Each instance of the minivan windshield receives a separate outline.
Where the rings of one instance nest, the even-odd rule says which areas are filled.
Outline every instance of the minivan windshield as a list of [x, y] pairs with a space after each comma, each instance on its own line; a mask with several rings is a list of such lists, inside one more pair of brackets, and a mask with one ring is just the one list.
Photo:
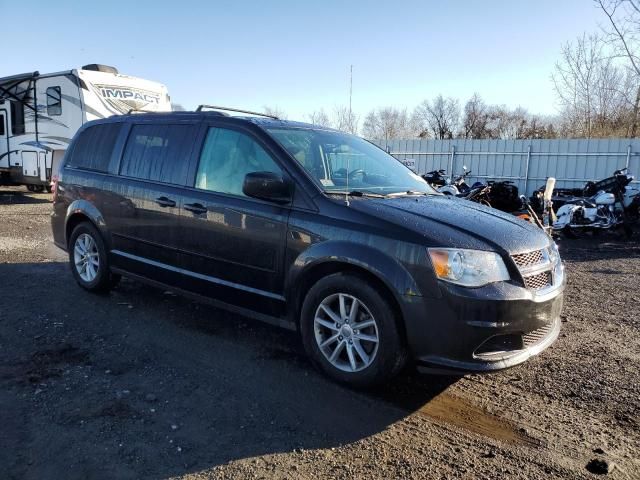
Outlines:
[[393, 157], [374, 145], [356, 136], [333, 131], [314, 129], [280, 128], [267, 128], [268, 132], [294, 157], [327, 193], [352, 193], [385, 195], [400, 194], [430, 194], [437, 193], [425, 181]]

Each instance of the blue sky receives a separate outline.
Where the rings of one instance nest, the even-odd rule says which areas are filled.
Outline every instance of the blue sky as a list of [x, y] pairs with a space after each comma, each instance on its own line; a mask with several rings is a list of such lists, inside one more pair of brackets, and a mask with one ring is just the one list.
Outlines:
[[336, 105], [349, 103], [349, 65], [354, 64], [353, 109], [362, 116], [373, 107], [390, 105], [409, 108], [440, 93], [466, 99], [477, 90], [488, 102], [524, 107], [535, 113], [554, 114], [555, 102], [550, 76], [562, 44], [585, 32], [597, 31], [603, 19], [591, 0], [565, 0], [351, 1], [347, 0], [297, 1], [189, 1], [138, 0], [99, 2], [0, 0], [4, 40], [12, 39], [12, 47], [3, 49], [0, 76], [37, 70], [43, 73], [68, 69], [90, 63], [114, 64], [121, 72], [166, 83], [173, 100], [191, 109], [203, 102], [260, 110], [264, 105], [280, 107], [293, 119], [304, 119], [306, 113], [325, 107], [328, 112]]

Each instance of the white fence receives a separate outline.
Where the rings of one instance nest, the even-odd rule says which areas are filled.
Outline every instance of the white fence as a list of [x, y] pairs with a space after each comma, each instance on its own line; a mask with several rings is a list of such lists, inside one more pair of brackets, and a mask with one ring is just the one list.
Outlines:
[[376, 143], [419, 174], [438, 169], [445, 169], [448, 175], [455, 176], [462, 173], [464, 164], [472, 173], [470, 177], [472, 182], [491, 180], [513, 180], [521, 192], [529, 195], [546, 181], [550, 175], [556, 178], [558, 187], [576, 188], [589, 180], [597, 180], [611, 176], [616, 169], [627, 167], [638, 182], [640, 175], [640, 139], [622, 139], [564, 139], [542, 140], [468, 140], [464, 139], [448, 140], [408, 140], [376, 141]]

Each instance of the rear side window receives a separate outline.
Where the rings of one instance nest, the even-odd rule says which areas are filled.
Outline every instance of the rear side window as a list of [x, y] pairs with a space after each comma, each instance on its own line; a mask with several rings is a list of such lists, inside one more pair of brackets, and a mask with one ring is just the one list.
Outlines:
[[192, 125], [183, 125], [149, 124], [133, 126], [127, 142], [121, 165], [121, 175], [136, 178], [174, 184], [184, 184], [186, 181], [189, 155], [195, 138], [196, 128]]
[[121, 123], [109, 123], [89, 127], [82, 132], [76, 142], [71, 156], [67, 164], [70, 167], [102, 172], [107, 172], [113, 151], [114, 146], [118, 136]]

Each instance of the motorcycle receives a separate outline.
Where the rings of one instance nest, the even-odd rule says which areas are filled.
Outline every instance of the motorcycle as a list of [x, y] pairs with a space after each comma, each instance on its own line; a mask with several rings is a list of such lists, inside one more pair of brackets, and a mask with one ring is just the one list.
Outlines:
[[448, 195], [463, 196], [471, 191], [471, 187], [466, 183], [466, 179], [471, 173], [466, 166], [463, 166], [463, 174], [458, 176], [452, 181], [451, 181], [445, 177], [446, 173], [445, 170], [431, 171], [422, 177], [441, 193]]
[[636, 191], [627, 187], [633, 180], [633, 176], [629, 175], [627, 168], [614, 171], [613, 176], [597, 182], [588, 182], [583, 190], [586, 196], [563, 197], [564, 204], [557, 209], [557, 219], [553, 224], [553, 230], [561, 231], [569, 238], [580, 238], [587, 230], [595, 233], [603, 230], [609, 230], [621, 227], [629, 238], [632, 234], [631, 222], [639, 215], [640, 200]]
[[443, 168], [438, 170], [435, 170], [422, 175], [422, 178], [433, 187], [437, 189], [447, 184], [448, 179], [446, 177], [446, 172]]
[[519, 212], [512, 213], [520, 218], [536, 225], [542, 229], [551, 237], [553, 237], [553, 230], [552, 226], [556, 219], [555, 213], [553, 209], [553, 203], [552, 199], [556, 180], [552, 177], [549, 177], [544, 188], [540, 189], [539, 194], [539, 201], [541, 206], [539, 210], [535, 209], [533, 204], [527, 199], [525, 195], [520, 195], [521, 208]]
[[489, 181], [485, 184], [481, 182], [477, 182], [470, 186], [466, 183], [466, 178], [472, 173], [463, 165], [463, 174], [459, 176], [452, 182], [447, 179], [445, 170], [441, 169], [429, 172], [422, 177], [438, 191], [444, 194], [451, 195], [498, 209], [519, 217], [541, 228], [550, 236], [553, 212], [551, 197], [555, 183], [555, 179], [551, 178], [546, 187], [540, 191], [541, 201], [540, 211], [536, 212], [525, 196], [518, 196], [518, 188], [510, 181]]

